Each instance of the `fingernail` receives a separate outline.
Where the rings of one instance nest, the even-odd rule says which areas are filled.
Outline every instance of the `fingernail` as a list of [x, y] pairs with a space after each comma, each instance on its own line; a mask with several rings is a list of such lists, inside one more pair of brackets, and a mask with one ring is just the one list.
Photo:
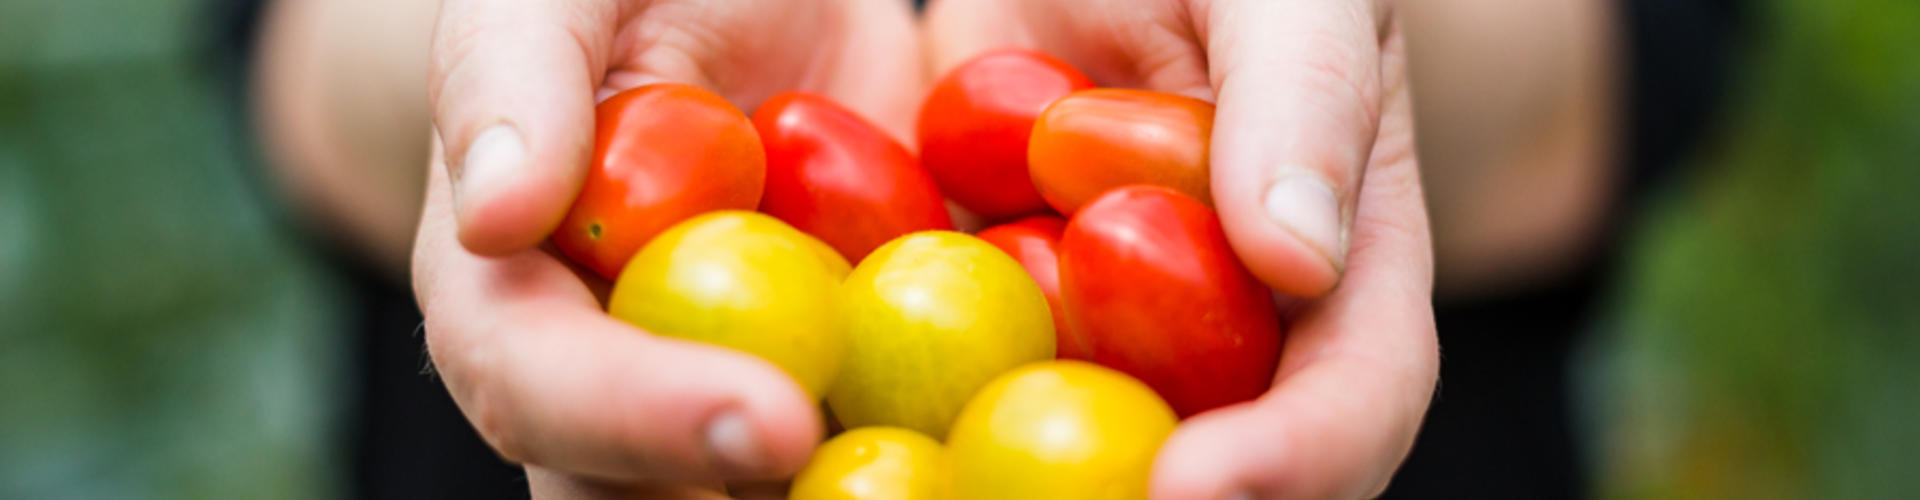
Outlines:
[[1341, 221], [1340, 204], [1332, 189], [1322, 177], [1304, 169], [1290, 168], [1267, 189], [1262, 202], [1269, 218], [1322, 253], [1338, 268], [1343, 264], [1346, 249]]
[[712, 419], [706, 429], [706, 437], [709, 450], [722, 466], [734, 472], [749, 473], [759, 470], [761, 451], [753, 435], [750, 422], [736, 410], [729, 410]]
[[526, 157], [526, 147], [520, 134], [512, 124], [503, 123], [491, 126], [478, 134], [469, 146], [460, 168], [451, 174], [455, 187], [456, 196], [468, 195], [497, 189], [505, 185], [515, 170], [522, 168]]

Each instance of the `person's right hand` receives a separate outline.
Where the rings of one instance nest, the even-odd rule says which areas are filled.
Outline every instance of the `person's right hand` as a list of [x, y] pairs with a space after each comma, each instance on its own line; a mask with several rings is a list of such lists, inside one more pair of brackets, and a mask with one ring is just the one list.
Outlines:
[[426, 318], [425, 335], [434, 366], [464, 414], [488, 443], [506, 459], [526, 464], [535, 496], [629, 495], [642, 483], [649, 493], [712, 494], [695, 488], [657, 484], [664, 480], [694, 480], [710, 486], [726, 480], [783, 477], [801, 467], [823, 431], [816, 403], [779, 369], [757, 358], [729, 350], [647, 334], [605, 315], [598, 297], [605, 285], [539, 246], [566, 213], [584, 178], [592, 141], [595, 99], [644, 83], [675, 80], [709, 88], [747, 109], [779, 90], [804, 89], [833, 97], [904, 138], [909, 130], [922, 76], [909, 6], [894, 0], [844, 0], [797, 2], [658, 0], [446, 1], [433, 38], [429, 86], [436, 138], [426, 202], [412, 259], [415, 294]]

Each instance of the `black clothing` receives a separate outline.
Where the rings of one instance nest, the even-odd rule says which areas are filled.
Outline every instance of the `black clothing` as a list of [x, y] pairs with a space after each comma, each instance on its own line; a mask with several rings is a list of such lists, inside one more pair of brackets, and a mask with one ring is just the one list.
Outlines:
[[1554, 285], [1466, 303], [1436, 303], [1436, 320], [1442, 344], [1441, 381], [1416, 445], [1383, 498], [1581, 498], [1590, 496], [1588, 454], [1574, 425], [1571, 362], [1593, 320], [1598, 301], [1608, 295], [1625, 233], [1624, 225], [1646, 194], [1672, 175], [1713, 125], [1745, 14], [1742, 3], [1730, 0], [1627, 0], [1622, 3], [1620, 35], [1626, 44], [1624, 147], [1621, 183], [1601, 239], [1603, 249], [1585, 269]]
[[[352, 344], [347, 348], [354, 364], [342, 372], [357, 378], [342, 384], [345, 417], [334, 433], [345, 438], [337, 455], [351, 461], [345, 492], [352, 498], [365, 500], [490, 499], [528, 499], [528, 485], [521, 467], [504, 462], [485, 444], [461, 414], [442, 383], [429, 369], [422, 336], [422, 317], [406, 283], [394, 281], [359, 258], [338, 242], [313, 233], [308, 240], [332, 262], [347, 294], [342, 301], [347, 331], [339, 332]], [[222, 71], [240, 123], [251, 122], [245, 108], [250, 91], [248, 69], [257, 37], [264, 0], [218, 0], [211, 3], [213, 16], [227, 28], [215, 41], [212, 64]], [[242, 173], [253, 180], [264, 198], [276, 192], [258, 168]]]

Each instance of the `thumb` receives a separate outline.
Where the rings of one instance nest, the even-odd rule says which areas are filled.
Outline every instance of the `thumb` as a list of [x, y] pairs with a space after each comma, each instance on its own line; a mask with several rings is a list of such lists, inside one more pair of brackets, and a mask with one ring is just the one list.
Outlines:
[[1224, 228], [1237, 254], [1262, 281], [1281, 292], [1302, 297], [1320, 296], [1333, 288], [1344, 268], [1349, 230], [1366, 163], [1378, 128], [1382, 96], [1378, 27], [1382, 9], [1369, 0], [1306, 0], [1290, 2], [1215, 0], [1194, 15], [1198, 34], [1207, 46], [1210, 76], [1217, 91], [1218, 106], [1211, 148], [1213, 190]]
[[471, 251], [485, 255], [502, 255], [538, 245], [557, 225], [570, 206], [584, 178], [592, 137], [594, 95], [610, 30], [612, 15], [605, 2], [479, 0], [444, 3], [433, 39], [428, 86], [435, 127], [445, 142], [460, 242]]

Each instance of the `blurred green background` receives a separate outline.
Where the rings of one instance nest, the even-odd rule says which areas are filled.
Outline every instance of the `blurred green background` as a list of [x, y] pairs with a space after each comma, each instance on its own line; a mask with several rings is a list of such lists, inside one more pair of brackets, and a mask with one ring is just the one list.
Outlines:
[[249, 147], [238, 96], [221, 75], [207, 3], [193, 0], [71, 1], [0, 0], [0, 398], [0, 499], [337, 498], [346, 468], [333, 441], [338, 429], [346, 341], [333, 313], [334, 290], [270, 193]]
[[[0, 397], [0, 498], [327, 498], [339, 495], [344, 460], [338, 447], [344, 339], [337, 338], [339, 289], [264, 182], [235, 95], [211, 54], [218, 39], [198, 1], [0, 1]], [[1725, 128], [1694, 158], [1688, 175], [1658, 194], [1635, 226], [1624, 282], [1582, 358], [1582, 394], [1599, 495], [1614, 498], [1920, 498], [1920, 425], [1920, 166], [1920, 3], [1909, 0], [1763, 1], [1730, 94]]]
[[1920, 498], [1920, 318], [1920, 126], [1920, 3], [1909, 0], [1773, 0], [1757, 3], [1762, 15], [1735, 78], [1723, 132], [1692, 160], [1693, 175], [1669, 192], [1639, 221], [1626, 278], [1601, 339], [1588, 354], [1588, 409], [1599, 470], [1596, 485], [1607, 498]]

